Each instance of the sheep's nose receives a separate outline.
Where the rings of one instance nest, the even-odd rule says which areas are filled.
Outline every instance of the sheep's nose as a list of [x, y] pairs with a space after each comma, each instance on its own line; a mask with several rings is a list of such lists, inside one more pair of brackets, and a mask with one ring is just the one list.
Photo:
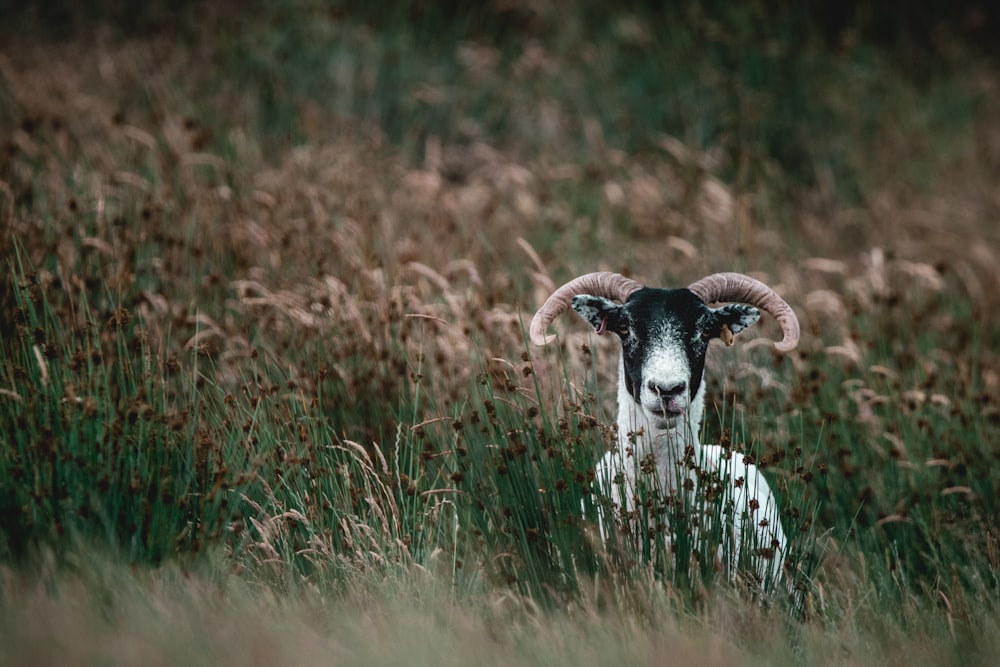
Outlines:
[[651, 379], [647, 384], [649, 389], [655, 394], [662, 399], [675, 398], [682, 394], [686, 388], [686, 382], [682, 381], [671, 383], [661, 383]]

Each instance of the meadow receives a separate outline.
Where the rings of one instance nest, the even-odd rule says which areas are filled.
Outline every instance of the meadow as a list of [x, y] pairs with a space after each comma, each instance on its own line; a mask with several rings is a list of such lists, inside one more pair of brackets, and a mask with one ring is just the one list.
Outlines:
[[[0, 664], [378, 664], [989, 665], [1000, 650], [1000, 67], [974, 27], [1000, 24], [990, 13], [907, 21], [887, 38], [877, 11], [834, 24], [809, 2], [798, 9], [768, 3], [668, 5], [525, 1], [468, 7], [461, 3], [214, 2], [132, 8], [112, 2], [8, 8], [0, 44]], [[790, 542], [784, 587], [725, 580], [702, 550], [650, 561], [632, 546], [595, 539], [594, 463], [614, 441], [616, 347], [569, 314], [556, 322], [557, 342], [541, 350], [526, 343], [526, 322], [555, 285], [592, 270], [615, 270], [652, 286], [681, 287], [713, 271], [744, 271], [774, 286], [799, 314], [804, 337], [790, 355], [771, 350], [779, 327], [766, 318], [731, 348], [713, 344], [707, 366], [708, 399], [703, 442], [725, 442], [758, 462], [775, 489]]]

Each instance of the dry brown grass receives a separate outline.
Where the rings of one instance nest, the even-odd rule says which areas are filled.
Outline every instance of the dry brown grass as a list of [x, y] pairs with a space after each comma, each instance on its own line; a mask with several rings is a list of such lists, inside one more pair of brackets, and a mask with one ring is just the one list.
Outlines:
[[[759, 607], [718, 594], [696, 616], [679, 612], [670, 596], [651, 582], [649, 590], [626, 593], [641, 612], [609, 614], [606, 608], [587, 601], [568, 610], [542, 612], [527, 600], [511, 595], [466, 595], [459, 602], [431, 576], [416, 569], [374, 585], [361, 584], [335, 601], [307, 589], [275, 595], [273, 590], [254, 587], [236, 579], [164, 568], [151, 572], [128, 570], [93, 557], [75, 563], [77, 575], [40, 564], [40, 577], [0, 571], [0, 641], [4, 645], [3, 665], [224, 665], [305, 665], [333, 663], [351, 665], [608, 665], [689, 665], [707, 667], [730, 665], [929, 665], [952, 664], [960, 653], [937, 633], [929, 633], [918, 618], [909, 619], [914, 629], [907, 633], [860, 603], [845, 611], [852, 617], [835, 625], [794, 626], [761, 612]], [[996, 622], [985, 619], [981, 626], [986, 635], [974, 641], [984, 651], [963, 664], [984, 665], [991, 634], [996, 638]]]
[[[995, 179], [1000, 161], [1000, 128], [996, 128], [996, 80], [983, 75], [980, 86], [987, 101], [965, 146], [953, 147], [954, 158], [936, 163], [928, 191], [918, 192], [892, 177], [891, 164], [872, 166], [879, 187], [862, 208], [841, 209], [820, 186], [785, 224], [766, 191], [737, 192], [713, 173], [719, 159], [666, 137], [660, 155], [628, 156], [593, 137], [597, 175], [557, 154], [509, 154], [500, 146], [427, 144], [424, 165], [403, 163], [361, 127], [344, 126], [337, 141], [294, 147], [265, 160], [259, 144], [240, 129], [238, 108], [220, 128], [198, 118], [204, 103], [214, 116], [221, 96], [192, 99], [183, 74], [208, 55], [155, 41], [54, 45], [5, 52], [0, 67], [15, 117], [4, 138], [5, 244], [19, 235], [35, 263], [53, 266], [57, 285], [72, 300], [76, 273], [107, 284], [111, 293], [126, 294], [157, 331], [170, 324], [175, 343], [213, 341], [228, 358], [246, 353], [248, 321], [284, 346], [303, 336], [351, 339], [364, 350], [385, 343], [386, 320], [402, 321], [403, 328], [434, 327], [423, 354], [441, 364], [436, 373], [454, 392], [468, 381], [469, 333], [485, 333], [486, 355], [515, 359], [521, 346], [516, 316], [531, 311], [554, 281], [597, 267], [625, 271], [650, 284], [674, 286], [716, 269], [746, 269], [772, 282], [801, 309], [813, 333], [842, 344], [845, 332], [823, 326], [847, 313], [876, 313], [895, 302], [946, 290], [973, 302], [979, 314], [993, 310], [998, 289]], [[558, 195], [575, 190], [599, 191], [597, 210], [581, 218]], [[889, 136], [873, 153], [906, 159], [902, 140]], [[187, 335], [198, 321], [205, 325], [197, 340]], [[138, 283], [146, 295], [127, 293]], [[213, 153], [223, 143], [232, 155]]]

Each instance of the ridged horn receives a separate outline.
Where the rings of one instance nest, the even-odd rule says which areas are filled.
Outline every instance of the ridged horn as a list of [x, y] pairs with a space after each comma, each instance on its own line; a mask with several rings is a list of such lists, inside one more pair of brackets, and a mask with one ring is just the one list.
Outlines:
[[762, 282], [744, 274], [728, 272], [709, 275], [688, 286], [689, 290], [707, 304], [715, 302], [733, 302], [749, 304], [760, 308], [775, 318], [781, 327], [784, 339], [774, 344], [777, 349], [785, 352], [793, 350], [797, 346], [800, 335], [799, 322], [792, 308], [771, 288]]
[[566, 283], [553, 292], [532, 318], [529, 329], [530, 342], [537, 346], [542, 346], [553, 340], [555, 336], [546, 336], [546, 331], [553, 320], [569, 307], [573, 297], [582, 294], [588, 294], [625, 302], [632, 293], [644, 286], [639, 283], [620, 274], [609, 272], [596, 272], [580, 276]]

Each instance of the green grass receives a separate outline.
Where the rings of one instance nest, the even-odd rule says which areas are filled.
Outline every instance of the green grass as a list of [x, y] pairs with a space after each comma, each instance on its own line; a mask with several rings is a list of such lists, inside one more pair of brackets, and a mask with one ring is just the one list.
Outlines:
[[[987, 664], [998, 647], [1000, 369], [994, 187], [1000, 163], [1000, 74], [946, 29], [936, 43], [949, 57], [900, 77], [901, 53], [865, 38], [865, 23], [832, 39], [810, 14], [782, 11], [765, 21], [764, 7], [605, 10], [583, 0], [560, 12], [539, 6], [460, 12], [421, 2], [352, 11], [337, 4], [278, 3], [231, 15], [226, 2], [123, 18], [114, 4], [90, 6], [105, 28], [72, 11], [46, 30], [26, 12], [0, 54], [0, 247], [2, 251], [0, 369], [0, 644], [14, 661], [130, 663], [130, 656], [158, 656], [161, 662], [312, 663], [332, 656], [368, 664], [466, 662], [535, 663], [660, 662], [665, 654], [696, 664]], [[705, 513], [647, 487], [647, 505], [673, 514], [669, 528], [598, 537], [593, 465], [613, 442], [616, 349], [567, 315], [556, 346], [529, 350], [522, 327], [550, 283], [599, 268], [623, 271], [651, 285], [682, 285], [714, 270], [752, 271], [778, 287], [803, 320], [803, 344], [786, 356], [752, 340], [709, 352], [704, 442], [726, 442], [758, 460], [775, 491], [791, 543], [786, 587], [733, 584], [712, 567], [724, 524], [688, 536], [688, 517]], [[694, 499], [723, 517], [724, 497]], [[761, 322], [756, 333], [773, 338], [774, 323]]]
[[145, 333], [137, 328], [126, 310], [116, 309], [106, 321], [93, 319], [85, 301], [76, 304], [85, 314], [74, 330], [62, 327], [46, 299], [36, 274], [27, 275], [18, 267], [11, 266], [11, 277], [17, 281], [13, 332], [4, 342], [4, 384], [12, 388], [4, 399], [5, 453], [2, 484], [4, 491], [4, 553], [21, 560], [42, 545], [58, 545], [68, 536], [100, 537], [133, 560], [158, 562], [181, 551], [197, 550], [203, 541], [216, 541], [231, 516], [226, 508], [230, 483], [215, 463], [222, 451], [198, 427], [198, 399], [192, 397], [180, 404], [169, 399]]

